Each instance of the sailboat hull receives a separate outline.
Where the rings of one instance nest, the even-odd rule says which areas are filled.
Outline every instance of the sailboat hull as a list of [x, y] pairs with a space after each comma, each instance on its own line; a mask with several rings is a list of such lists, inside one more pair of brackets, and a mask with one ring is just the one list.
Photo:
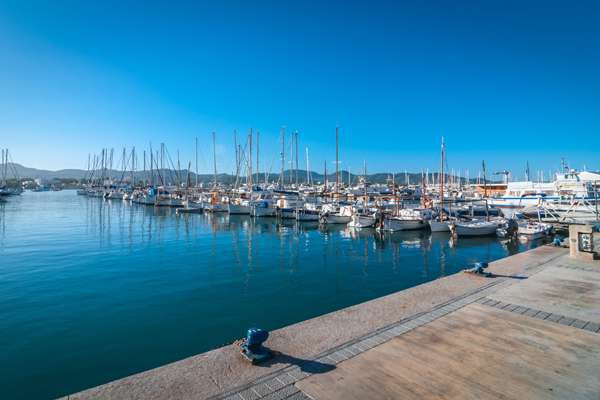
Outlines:
[[448, 232], [450, 231], [449, 224], [447, 221], [442, 221], [430, 220], [429, 223], [430, 228], [431, 232]]
[[367, 216], [355, 215], [351, 217], [351, 220], [348, 225], [349, 227], [358, 228], [367, 228], [372, 227], [374, 226], [376, 221], [374, 217], [372, 216]]
[[248, 215], [252, 212], [250, 206], [246, 205], [233, 204], [229, 204], [228, 207], [229, 214], [236, 215]]
[[423, 229], [427, 226], [423, 220], [414, 219], [386, 218], [383, 222], [383, 230], [388, 231], [395, 231], [414, 230], [418, 230]]

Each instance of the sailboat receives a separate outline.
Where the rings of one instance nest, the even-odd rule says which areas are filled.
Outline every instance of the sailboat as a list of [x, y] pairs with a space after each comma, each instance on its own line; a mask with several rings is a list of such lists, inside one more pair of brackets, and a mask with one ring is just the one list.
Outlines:
[[445, 146], [444, 139], [442, 136], [441, 151], [440, 176], [440, 209], [437, 217], [432, 219], [428, 221], [431, 232], [449, 232], [450, 230], [449, 221], [446, 217], [444, 209], [444, 178], [445, 150]]

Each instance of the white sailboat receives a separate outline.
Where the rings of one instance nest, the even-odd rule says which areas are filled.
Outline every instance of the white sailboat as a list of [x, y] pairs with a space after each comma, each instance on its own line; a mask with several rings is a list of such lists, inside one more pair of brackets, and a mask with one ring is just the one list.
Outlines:
[[445, 177], [444, 175], [445, 153], [445, 147], [444, 138], [442, 137], [441, 151], [440, 184], [440, 210], [437, 216], [428, 221], [431, 232], [450, 232], [450, 221], [446, 217], [444, 209], [444, 181]]

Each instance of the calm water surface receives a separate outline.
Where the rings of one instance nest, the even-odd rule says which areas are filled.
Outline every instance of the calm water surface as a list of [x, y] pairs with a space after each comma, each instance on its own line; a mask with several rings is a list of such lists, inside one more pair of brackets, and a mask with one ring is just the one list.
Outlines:
[[357, 232], [341, 227], [321, 229], [315, 224], [278, 223], [275, 219], [253, 219], [244, 216], [210, 215], [178, 215], [172, 210], [78, 196], [72, 191], [39, 193], [27, 193], [0, 204], [0, 384], [3, 398], [47, 398], [63, 395], [212, 349], [243, 336], [247, 327], [256, 326], [273, 329], [414, 286], [460, 270], [469, 262], [495, 260], [526, 249], [523, 245], [508, 248], [495, 238], [461, 240], [452, 248], [447, 234], [432, 234], [423, 231], [378, 235], [371, 230]]

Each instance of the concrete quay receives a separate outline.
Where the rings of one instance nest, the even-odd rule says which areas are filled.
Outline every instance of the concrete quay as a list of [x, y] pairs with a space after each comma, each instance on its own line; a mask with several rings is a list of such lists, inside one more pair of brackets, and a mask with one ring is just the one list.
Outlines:
[[102, 398], [113, 399], [293, 399], [477, 398], [504, 399], [543, 398], [600, 399], [600, 277], [600, 262], [569, 257], [568, 249], [545, 246], [490, 263], [491, 277], [459, 273], [406, 290], [273, 331], [266, 345], [282, 354], [262, 366], [252, 366], [243, 360], [235, 346], [227, 346], [68, 396], [72, 399]]

